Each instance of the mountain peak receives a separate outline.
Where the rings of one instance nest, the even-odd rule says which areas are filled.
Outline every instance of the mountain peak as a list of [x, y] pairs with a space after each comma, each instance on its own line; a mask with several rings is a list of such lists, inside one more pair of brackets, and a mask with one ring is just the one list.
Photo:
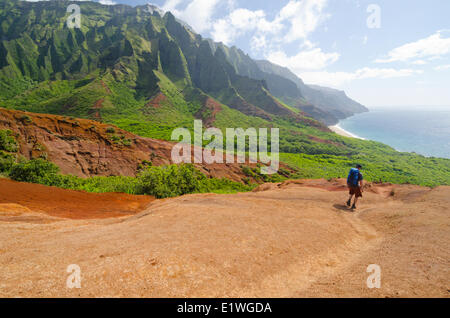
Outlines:
[[163, 16], [165, 12], [160, 8], [156, 5], [152, 3], [147, 3], [147, 7], [150, 14], [154, 14], [155, 12], [161, 15], [162, 16]]

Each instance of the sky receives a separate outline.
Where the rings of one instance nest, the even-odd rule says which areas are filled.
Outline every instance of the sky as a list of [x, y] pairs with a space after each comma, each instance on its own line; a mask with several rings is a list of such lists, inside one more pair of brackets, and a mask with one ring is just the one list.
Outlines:
[[450, 105], [450, 0], [444, 0], [237, 0], [96, 0], [105, 4], [122, 3], [132, 5], [151, 3], [173, 14], [190, 25], [195, 31], [203, 36], [241, 49], [255, 59], [266, 59], [274, 63], [287, 67], [307, 83], [331, 87], [345, 90], [348, 96], [369, 107], [411, 105]]

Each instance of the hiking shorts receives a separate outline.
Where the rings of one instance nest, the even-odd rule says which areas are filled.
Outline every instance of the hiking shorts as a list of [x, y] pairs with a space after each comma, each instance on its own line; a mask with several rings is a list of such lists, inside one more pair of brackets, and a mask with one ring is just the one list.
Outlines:
[[354, 186], [348, 185], [349, 189], [349, 193], [350, 195], [354, 195], [358, 198], [363, 196], [362, 195], [361, 188], [358, 186]]

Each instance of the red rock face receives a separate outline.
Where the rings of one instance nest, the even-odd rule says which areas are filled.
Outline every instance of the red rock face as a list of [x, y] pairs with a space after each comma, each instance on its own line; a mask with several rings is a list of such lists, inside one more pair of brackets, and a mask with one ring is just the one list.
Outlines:
[[[58, 165], [64, 174], [71, 174], [82, 177], [119, 175], [130, 176], [136, 175], [139, 166], [145, 161], [151, 161], [155, 166], [171, 164], [171, 151], [175, 143], [137, 136], [113, 126], [90, 120], [67, 118], [69, 117], [9, 110], [0, 108], [0, 129], [10, 129], [15, 133], [20, 146], [19, 153], [28, 159], [40, 157], [44, 157]], [[237, 181], [242, 181], [245, 177], [239, 164], [215, 164], [209, 165], [195, 164], [198, 168], [208, 176], [217, 177], [224, 177]], [[118, 137], [120, 141], [113, 141], [114, 136]], [[126, 140], [126, 146], [122, 141]]]
[[213, 99], [209, 97], [206, 97], [203, 102], [203, 107], [197, 112], [196, 116], [197, 118], [201, 118], [206, 128], [207, 127], [213, 127], [214, 121], [215, 123], [217, 113], [219, 113], [222, 109], [220, 103]]
[[146, 107], [156, 108], [160, 108], [162, 103], [166, 101], [167, 99], [167, 98], [164, 94], [160, 92], [146, 104]]

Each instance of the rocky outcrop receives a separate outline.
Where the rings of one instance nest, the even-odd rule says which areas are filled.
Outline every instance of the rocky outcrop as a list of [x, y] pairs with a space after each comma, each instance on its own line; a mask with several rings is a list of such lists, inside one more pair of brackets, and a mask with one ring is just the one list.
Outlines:
[[[71, 174], [82, 177], [119, 175], [130, 176], [136, 175], [139, 167], [147, 162], [157, 166], [171, 164], [171, 151], [174, 143], [166, 141], [140, 137], [110, 125], [90, 120], [72, 118], [61, 116], [31, 113], [0, 108], [0, 129], [9, 129], [14, 132], [20, 145], [19, 153], [27, 159], [42, 157], [47, 159], [58, 165], [64, 174]], [[242, 173], [241, 164], [215, 164], [204, 166], [198, 163], [197, 167], [208, 176], [217, 177], [224, 177], [237, 181], [242, 181], [246, 176]]]

